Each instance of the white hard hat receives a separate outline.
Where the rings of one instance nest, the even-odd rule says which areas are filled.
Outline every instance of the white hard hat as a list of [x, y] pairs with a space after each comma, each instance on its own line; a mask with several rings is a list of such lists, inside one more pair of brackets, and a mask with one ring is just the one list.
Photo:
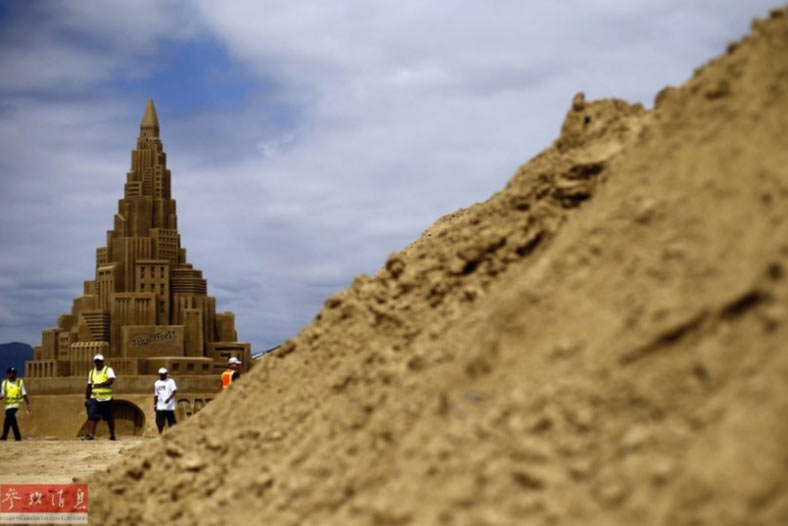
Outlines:
[[104, 361], [104, 356], [101, 354], [96, 354], [93, 359], [95, 361], [99, 361], [97, 360]]
[[159, 375], [160, 374], [166, 374], [168, 372], [166, 368], [162, 367], [158, 370]]
[[231, 357], [228, 361], [229, 364], [239, 364], [239, 366], [242, 362], [239, 359], [235, 357]]

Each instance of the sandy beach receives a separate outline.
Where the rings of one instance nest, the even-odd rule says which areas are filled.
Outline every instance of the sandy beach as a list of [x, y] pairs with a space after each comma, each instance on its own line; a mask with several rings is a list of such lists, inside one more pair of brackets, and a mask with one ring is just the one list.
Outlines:
[[82, 477], [102, 469], [126, 451], [151, 439], [131, 438], [122, 438], [114, 443], [105, 438], [89, 442], [78, 440], [58, 440], [31, 438], [18, 442], [11, 440], [0, 443], [0, 484], [19, 483], [71, 483], [74, 477]]

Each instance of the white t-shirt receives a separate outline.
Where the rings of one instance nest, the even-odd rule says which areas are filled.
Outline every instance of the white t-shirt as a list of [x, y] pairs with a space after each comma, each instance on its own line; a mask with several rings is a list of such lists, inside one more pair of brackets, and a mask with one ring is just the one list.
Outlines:
[[[8, 382], [15, 385], [21, 380], [18, 378], [13, 382], [9, 381], [11, 380], [6, 379], [2, 381], [0, 381], [0, 397], [5, 397], [5, 383]], [[22, 395], [24, 396], [28, 395], [27, 394], [26, 388], [23, 382], [22, 387]]]
[[165, 380], [157, 380], [154, 385], [154, 393], [157, 398], [156, 410], [166, 410], [168, 411], [175, 410], [175, 400], [174, 396], [169, 402], [164, 402], [176, 391], [177, 387], [172, 377]]

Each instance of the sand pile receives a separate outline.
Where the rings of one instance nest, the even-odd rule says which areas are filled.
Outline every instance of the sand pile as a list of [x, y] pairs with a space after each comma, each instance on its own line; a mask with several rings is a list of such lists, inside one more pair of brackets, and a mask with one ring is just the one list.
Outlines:
[[617, 100], [588, 101], [575, 97], [557, 142], [519, 169], [506, 188], [485, 202], [440, 219], [416, 243], [391, 256], [375, 277], [358, 277], [349, 289], [329, 299], [315, 321], [275, 355], [265, 358], [234, 390], [176, 429], [91, 479], [92, 521], [97, 524], [168, 524], [367, 525], [662, 524], [679, 525], [788, 524], [788, 277], [788, 14], [782, 11], [754, 24], [753, 33], [697, 72], [684, 87], [663, 89], [652, 112]]

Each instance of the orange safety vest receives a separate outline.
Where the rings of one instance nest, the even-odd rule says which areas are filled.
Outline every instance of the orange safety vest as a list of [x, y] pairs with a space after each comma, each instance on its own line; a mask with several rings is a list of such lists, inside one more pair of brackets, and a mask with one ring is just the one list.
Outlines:
[[225, 391], [229, 388], [233, 380], [233, 375], [237, 372], [231, 369], [226, 369], [221, 376], [222, 386], [222, 390]]

